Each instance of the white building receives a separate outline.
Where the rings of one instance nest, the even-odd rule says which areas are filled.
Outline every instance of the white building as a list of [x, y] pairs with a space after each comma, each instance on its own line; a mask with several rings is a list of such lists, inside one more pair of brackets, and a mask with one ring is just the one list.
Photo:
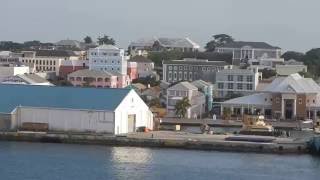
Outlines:
[[282, 64], [284, 63], [284, 59], [282, 58], [258, 58], [256, 59], [250, 59], [248, 62], [248, 63], [250, 66], [250, 68], [258, 68], [259, 70], [266, 69], [275, 69], [277, 65]]
[[187, 97], [191, 106], [187, 109], [187, 112], [185, 116], [187, 118], [196, 118], [202, 115], [206, 110], [206, 98], [204, 94], [199, 91], [197, 87], [188, 82], [181, 82], [167, 89], [167, 116], [170, 117], [176, 117], [175, 111], [175, 107], [176, 103], [186, 97]]
[[119, 73], [123, 75], [127, 75], [127, 61], [124, 50], [116, 47], [112, 45], [101, 45], [100, 47], [94, 48], [89, 49], [88, 57], [89, 59], [89, 69], [94, 70], [98, 70], [116, 73]]
[[30, 72], [30, 68], [27, 66], [0, 66], [0, 82], [4, 80], [4, 79], [8, 77], [17, 75], [22, 74], [28, 73]]
[[247, 70], [249, 69], [225, 69], [216, 73], [216, 85], [218, 93], [218, 97], [222, 98], [228, 95], [229, 94], [234, 94], [247, 95], [252, 93], [255, 92], [259, 82], [259, 73], [257, 69]]
[[17, 85], [0, 85], [0, 100], [0, 112], [11, 115], [11, 129], [14, 130], [20, 129], [24, 123], [42, 123], [48, 125], [49, 131], [68, 132], [86, 132], [99, 133], [118, 134], [135, 132], [138, 127], [142, 127], [153, 128], [153, 115], [147, 106], [134, 90], [130, 89], [108, 89], [86, 88], [62, 87], [35, 86]]

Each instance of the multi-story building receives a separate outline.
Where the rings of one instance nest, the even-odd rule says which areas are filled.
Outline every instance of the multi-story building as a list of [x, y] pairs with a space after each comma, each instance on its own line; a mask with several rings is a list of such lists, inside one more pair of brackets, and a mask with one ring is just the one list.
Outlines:
[[126, 87], [130, 84], [130, 80], [127, 75], [122, 75], [118, 73], [113, 73], [105, 71], [97, 70], [82, 69], [69, 74], [68, 77], [68, 81], [74, 86], [90, 86], [102, 88], [122, 88]]
[[282, 58], [259, 58], [257, 59], [252, 59], [248, 60], [247, 64], [251, 67], [249, 68], [258, 68], [259, 70], [268, 69], [273, 69], [273, 70], [275, 69], [277, 65], [282, 64], [284, 63], [284, 59]]
[[149, 59], [143, 56], [136, 56], [132, 58], [127, 62], [135, 62], [137, 65], [137, 72], [138, 78], [144, 78], [150, 76], [155, 76], [156, 74], [156, 72], [154, 70], [154, 63]]
[[232, 68], [232, 66], [228, 65], [226, 62], [222, 61], [212, 61], [196, 59], [183, 59], [185, 60], [180, 60], [164, 61], [163, 64], [163, 80], [167, 82], [172, 83], [182, 81], [193, 81], [201, 79], [205, 81], [214, 83], [215, 81], [215, 73], [223, 69]]
[[172, 50], [184, 52], [194, 52], [199, 50], [200, 46], [189, 38], [159, 38], [155, 37], [153, 38], [143, 38], [132, 42], [129, 46], [130, 55], [131, 54], [138, 54], [136, 53], [142, 50], [151, 51], [170, 51]]
[[273, 82], [265, 87], [261, 92], [250, 95], [229, 100], [221, 103], [221, 112], [223, 112], [226, 108], [230, 108], [233, 115], [236, 116], [241, 116], [244, 114], [260, 114], [264, 115], [268, 119], [278, 119], [297, 120], [312, 119], [316, 120], [320, 115], [320, 86], [310, 78], [304, 78], [297, 74], [293, 74], [286, 77], [280, 77], [276, 78]]
[[65, 63], [62, 61], [76, 60], [80, 57], [76, 56], [73, 51], [55, 50], [40, 50], [38, 51], [22, 51], [22, 57], [19, 58], [20, 62], [24, 63], [30, 66], [34, 66], [36, 72], [44, 72], [48, 73], [53, 72], [58, 76], [60, 71], [60, 65]]
[[234, 42], [228, 43], [220, 47], [216, 47], [215, 51], [221, 53], [232, 53], [233, 55], [233, 64], [239, 64], [244, 60], [254, 59], [258, 59], [262, 58], [266, 59], [268, 58], [277, 59], [281, 58], [281, 48], [273, 46], [270, 45], [264, 42], [252, 42], [236, 41]]
[[112, 45], [101, 45], [100, 47], [94, 48], [89, 49], [88, 55], [89, 61], [89, 69], [92, 70], [98, 70], [105, 71], [113, 73], [119, 73], [123, 75], [127, 75], [127, 61], [124, 50], [119, 48]]
[[206, 99], [204, 94], [199, 91], [197, 87], [188, 82], [181, 82], [167, 89], [167, 116], [170, 117], [176, 117], [175, 111], [175, 107], [176, 103], [186, 97], [187, 97], [191, 106], [187, 108], [187, 112], [185, 116], [187, 118], [196, 118], [200, 116], [204, 113], [206, 112], [205, 106], [206, 104]]
[[308, 68], [307, 67], [303, 62], [299, 62], [295, 60], [291, 59], [292, 60], [284, 61], [284, 64], [282, 64], [276, 65], [275, 69], [278, 75], [283, 76], [287, 76], [291, 74], [302, 72], [307, 72]]
[[213, 100], [213, 84], [212, 84], [208, 82], [206, 82], [202, 80], [197, 80], [190, 83], [199, 89], [198, 90], [204, 94], [206, 99], [206, 108], [205, 106], [206, 112], [210, 112], [212, 110]]
[[247, 95], [253, 93], [256, 89], [258, 85], [259, 81], [259, 74], [258, 69], [225, 69], [216, 73], [216, 85], [218, 93], [217, 93], [219, 98], [223, 98], [227, 96], [232, 94]]

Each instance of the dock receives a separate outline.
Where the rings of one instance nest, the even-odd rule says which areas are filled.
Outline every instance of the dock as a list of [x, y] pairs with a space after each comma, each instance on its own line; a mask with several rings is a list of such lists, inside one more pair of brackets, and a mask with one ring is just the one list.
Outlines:
[[52, 132], [48, 133], [18, 132], [0, 132], [0, 141], [21, 141], [28, 142], [51, 143], [80, 144], [115, 146], [127, 146], [153, 148], [171, 148], [182, 149], [205, 150], [223, 151], [242, 152], [269, 153], [287, 154], [298, 153], [308, 153], [307, 142], [300, 140], [296, 140], [288, 138], [276, 138], [272, 137], [272, 139], [263, 137], [251, 136], [221, 135], [192, 134], [185, 132], [159, 131], [153, 131], [155, 132], [141, 133], [134, 133], [118, 136], [107, 134], [87, 134], [65, 133], [56, 133]]

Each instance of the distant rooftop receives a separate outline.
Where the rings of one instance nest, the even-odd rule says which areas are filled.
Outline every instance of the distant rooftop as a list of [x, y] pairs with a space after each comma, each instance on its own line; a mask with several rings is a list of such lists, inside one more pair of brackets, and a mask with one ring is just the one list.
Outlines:
[[147, 47], [152, 47], [157, 40], [161, 46], [165, 47], [169, 47], [186, 48], [196, 48], [196, 49], [200, 48], [200, 46], [189, 38], [168, 38], [162, 37], [160, 38], [155, 37], [151, 38], [142, 38], [135, 41], [131, 42], [130, 46]]
[[229, 64], [223, 61], [211, 61], [200, 59], [193, 59], [185, 58], [187, 59], [179, 60], [174, 60], [164, 61], [163, 64], [184, 64], [201, 65], [210, 65], [221, 66], [225, 66]]
[[101, 45], [95, 48], [96, 49], [102, 49], [115, 50], [119, 50], [119, 48], [113, 45], [108, 44], [105, 44]]
[[94, 77], [109, 78], [115, 75], [109, 72], [97, 70], [83, 69], [81, 70], [80, 70], [70, 73], [69, 76], [76, 77], [76, 76], [81, 77]]
[[61, 50], [37, 50], [36, 52], [36, 56], [41, 57], [65, 57], [76, 56], [76, 55], [73, 51]]
[[281, 49], [281, 48], [273, 46], [270, 45], [270, 44], [263, 42], [253, 42], [237, 41], [233, 41], [235, 42], [228, 43], [220, 47], [227, 48], [242, 48], [246, 46], [248, 46], [252, 48], [261, 49]]
[[182, 90], [198, 90], [198, 88], [192, 84], [188, 82], [184, 81], [185, 82], [181, 82], [174, 85], [167, 89]]
[[134, 56], [136, 57], [132, 57], [129, 61], [130, 62], [138, 62], [139, 63], [140, 62], [151, 63], [153, 62], [149, 59], [143, 56]]

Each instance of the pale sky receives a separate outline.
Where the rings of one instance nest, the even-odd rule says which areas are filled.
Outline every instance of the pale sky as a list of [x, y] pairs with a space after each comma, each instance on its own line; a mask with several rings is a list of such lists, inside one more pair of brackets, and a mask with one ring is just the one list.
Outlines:
[[99, 35], [106, 34], [112, 36], [120, 47], [126, 48], [131, 41], [144, 37], [189, 37], [203, 47], [213, 34], [225, 33], [231, 35], [237, 40], [250, 41], [264, 41], [287, 50], [305, 51], [313, 48], [320, 47], [320, 0], [314, 0], [0, 0], [0, 40], [10, 40], [20, 42], [31, 40], [36, 40], [54, 42], [64, 39], [71, 39], [82, 40], [84, 36], [88, 35], [95, 38]]

